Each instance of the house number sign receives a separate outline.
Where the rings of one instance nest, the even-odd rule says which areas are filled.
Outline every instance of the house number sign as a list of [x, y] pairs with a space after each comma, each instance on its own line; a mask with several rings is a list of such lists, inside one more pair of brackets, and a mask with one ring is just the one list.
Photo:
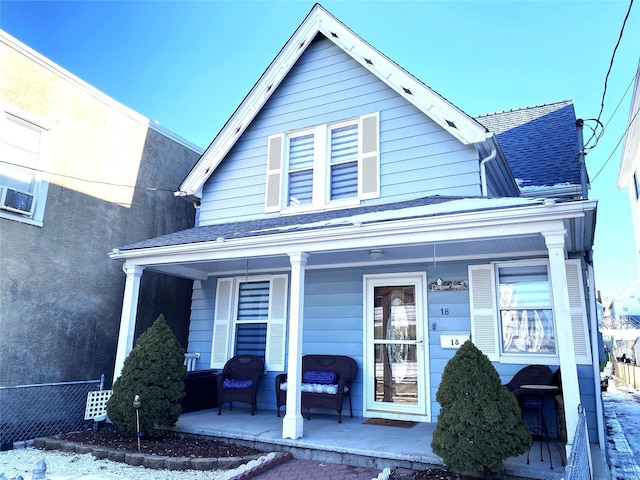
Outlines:
[[441, 348], [446, 349], [457, 349], [461, 347], [466, 341], [470, 339], [470, 332], [447, 332], [440, 335], [440, 342]]

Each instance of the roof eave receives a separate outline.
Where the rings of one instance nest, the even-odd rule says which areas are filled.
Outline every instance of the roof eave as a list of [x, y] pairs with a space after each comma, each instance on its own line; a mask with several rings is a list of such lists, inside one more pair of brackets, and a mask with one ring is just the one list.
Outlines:
[[[504, 228], [517, 229], [519, 225], [531, 228], [534, 223], [549, 225], [549, 222], [565, 221], [574, 222], [574, 228], [568, 229], [567, 233], [573, 237], [572, 244], [588, 250], [592, 244], [595, 225], [595, 213], [597, 202], [590, 200], [562, 203], [546, 203], [506, 208], [496, 210], [474, 211], [416, 218], [390, 220], [364, 224], [340, 225], [332, 228], [330, 234], [325, 230], [322, 235], [322, 241], [318, 245], [323, 247], [330, 241], [337, 241], [349, 238], [376, 239], [377, 244], [384, 237], [392, 241], [392, 237], [406, 239], [407, 235], [428, 231], [434, 241], [447, 241], [453, 232], [467, 232], [458, 234], [479, 240], [483, 238], [480, 232], [483, 228], [500, 229]], [[226, 240], [220, 239], [166, 246], [157, 246], [123, 250], [115, 249], [108, 254], [110, 258], [143, 264], [156, 262], [152, 258], [159, 257], [167, 258], [175, 256], [207, 254], [224, 258], [229, 255], [246, 255], [246, 248], [265, 248], [264, 252], [286, 254], [292, 247], [303, 248], [311, 242], [317, 242], [318, 230], [307, 230], [300, 232], [281, 232], [262, 237], [253, 236]]]
[[486, 141], [486, 129], [479, 123], [439, 95], [358, 36], [321, 6], [316, 4], [260, 78], [181, 184], [179, 190], [186, 195], [194, 195], [207, 180], [261, 109], [316, 35], [321, 33], [393, 89], [465, 145], [481, 143]]

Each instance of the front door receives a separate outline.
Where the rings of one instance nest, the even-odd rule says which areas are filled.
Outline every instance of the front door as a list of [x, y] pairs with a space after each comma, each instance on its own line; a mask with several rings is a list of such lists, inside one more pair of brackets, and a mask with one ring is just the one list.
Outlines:
[[379, 275], [365, 276], [365, 381], [365, 416], [402, 419], [430, 420], [426, 417], [429, 412], [427, 364], [426, 314], [425, 274], [415, 273], [407, 274]]

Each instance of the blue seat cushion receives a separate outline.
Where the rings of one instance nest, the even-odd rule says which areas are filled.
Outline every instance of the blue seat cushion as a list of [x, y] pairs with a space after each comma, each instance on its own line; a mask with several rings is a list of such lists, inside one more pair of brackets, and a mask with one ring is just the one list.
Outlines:
[[223, 383], [223, 389], [248, 389], [252, 387], [252, 379], [243, 380], [231, 379], [225, 379]]
[[318, 384], [327, 385], [336, 384], [338, 375], [336, 371], [323, 370], [308, 370], [303, 373], [303, 378], [302, 382], [309, 384]]

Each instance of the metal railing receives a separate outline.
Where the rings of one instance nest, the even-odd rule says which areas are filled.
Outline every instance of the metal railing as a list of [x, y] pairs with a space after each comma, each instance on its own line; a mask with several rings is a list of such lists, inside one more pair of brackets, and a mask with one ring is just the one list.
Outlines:
[[40, 437], [69, 432], [90, 426], [93, 422], [84, 420], [85, 406], [88, 392], [102, 390], [104, 379], [104, 374], [101, 379], [85, 381], [0, 387], [0, 448], [4, 450], [12, 448], [14, 443], [27, 441]]
[[564, 480], [588, 480], [592, 479], [592, 466], [589, 441], [586, 420], [586, 410], [580, 405], [578, 405], [578, 422], [566, 467]]

